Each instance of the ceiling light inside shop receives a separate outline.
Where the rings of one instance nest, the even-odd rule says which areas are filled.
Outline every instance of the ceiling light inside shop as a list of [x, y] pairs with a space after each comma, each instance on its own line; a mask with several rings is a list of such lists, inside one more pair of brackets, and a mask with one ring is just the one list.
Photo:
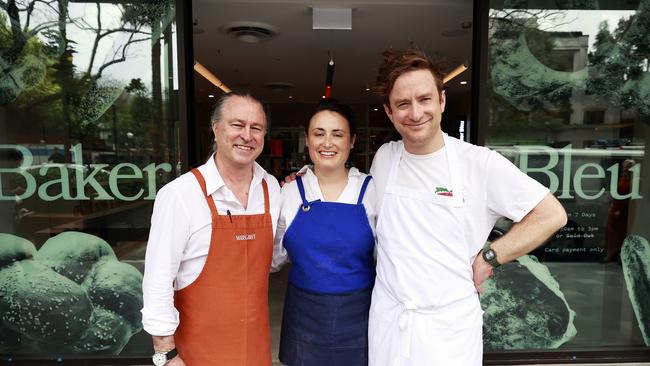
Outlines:
[[445, 84], [466, 70], [467, 70], [468, 66], [465, 64], [461, 64], [451, 71], [445, 76], [443, 78], [443, 84]]
[[460, 84], [462, 85], [466, 85], [467, 83], [467, 81], [461, 81]]
[[278, 33], [278, 29], [275, 27], [269, 24], [259, 22], [245, 21], [237, 21], [222, 25], [219, 29], [221, 32], [242, 42], [247, 43], [257, 43], [277, 37]]
[[207, 96], [210, 98], [214, 98], [214, 95], [211, 94]]
[[196, 60], [194, 62], [194, 70], [208, 80], [212, 84], [223, 91], [225, 93], [230, 93], [231, 89], [229, 88], [219, 79], [211, 72]]
[[332, 30], [352, 30], [352, 8], [313, 8], [313, 18], [312, 29], [317, 30], [317, 29], [321, 30], [325, 29]]

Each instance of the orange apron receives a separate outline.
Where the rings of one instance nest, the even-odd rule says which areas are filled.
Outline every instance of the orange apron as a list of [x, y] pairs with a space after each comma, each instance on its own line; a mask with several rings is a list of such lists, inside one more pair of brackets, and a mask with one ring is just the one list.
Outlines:
[[175, 334], [176, 347], [181, 357], [188, 366], [221, 365], [271, 366], [270, 333], [268, 306], [268, 288], [269, 270], [272, 257], [273, 235], [267, 183], [262, 179], [265, 203], [265, 214], [249, 215], [218, 215], [214, 201], [207, 193], [204, 178], [196, 168], [193, 172], [201, 187], [212, 215], [212, 227], [209, 253], [201, 273], [193, 283], [175, 293], [174, 301], [180, 315], [180, 322]]

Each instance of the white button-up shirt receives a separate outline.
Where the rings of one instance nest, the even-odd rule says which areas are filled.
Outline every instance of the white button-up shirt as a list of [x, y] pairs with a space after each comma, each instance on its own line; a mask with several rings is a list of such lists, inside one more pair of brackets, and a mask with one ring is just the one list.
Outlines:
[[[155, 201], [145, 259], [145, 270], [143, 284], [144, 306], [142, 310], [143, 329], [151, 335], [160, 336], [173, 335], [179, 323], [179, 314], [174, 305], [174, 291], [182, 289], [195, 281], [203, 269], [209, 249], [211, 234], [211, 213], [200, 186], [194, 175], [189, 171], [163, 187], [158, 193]], [[225, 184], [218, 170], [213, 155], [206, 163], [198, 168], [205, 180], [207, 193], [212, 195], [219, 215], [225, 215], [228, 211], [234, 215], [251, 215], [264, 213], [264, 199], [262, 179], [266, 180], [269, 193], [273, 230], [275, 234], [280, 205], [280, 188], [277, 180], [256, 163], [254, 163], [247, 207], [243, 207], [234, 194]]]
[[[272, 264], [272, 271], [278, 271], [288, 259], [288, 254], [283, 245], [283, 238], [286, 231], [293, 221], [302, 202], [296, 180], [284, 185], [282, 189], [281, 198], [281, 213], [278, 222], [278, 226], [274, 242], [274, 252]], [[355, 167], [349, 169], [348, 176], [348, 183], [335, 202], [342, 203], [353, 204], [357, 203], [360, 190], [367, 174], [361, 172]], [[302, 174], [302, 179], [305, 190], [305, 195], [308, 202], [318, 200], [325, 201], [322, 194], [316, 175], [313, 172], [310, 165], [305, 165], [297, 174]], [[373, 180], [371, 180], [368, 185], [362, 201], [372, 230], [374, 235], [377, 217], [376, 206], [376, 194]]]

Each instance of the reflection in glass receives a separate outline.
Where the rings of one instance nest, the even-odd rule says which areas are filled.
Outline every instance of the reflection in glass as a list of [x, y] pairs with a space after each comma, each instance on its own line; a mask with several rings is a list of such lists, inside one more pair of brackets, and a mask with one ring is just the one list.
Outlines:
[[[575, 2], [550, 2], [552, 6], [536, 9], [527, 7], [530, 2], [491, 0], [489, 36], [486, 144], [505, 155], [522, 170], [548, 187], [557, 197], [567, 210], [569, 221], [549, 242], [532, 253], [556, 278], [570, 308], [576, 311], [575, 325], [578, 335], [554, 346], [530, 345], [513, 348], [591, 348], [605, 346], [638, 346], [644, 344], [638, 320], [634, 313], [621, 268], [621, 246], [626, 236], [635, 234], [648, 238], [650, 208], [647, 202], [649, 169], [644, 169], [646, 136], [650, 130], [650, 74], [647, 67], [650, 54], [650, 1], [629, 2], [629, 8], [609, 8], [610, 4], [597, 1]], [[500, 223], [502, 230], [507, 230], [509, 223]]]
[[[0, 266], [0, 281], [10, 281], [12, 286], [3, 286], [0, 323], [0, 354], [39, 356], [50, 355], [109, 354], [146, 355], [150, 354], [150, 338], [140, 332], [140, 275], [152, 204], [158, 189], [180, 172], [177, 106], [177, 73], [174, 68], [175, 48], [175, 1], [124, 1], [110, 2], [26, 1], [0, 2], [0, 193], [1, 227], [0, 258], [10, 264]], [[53, 314], [66, 303], [75, 303], [74, 314]], [[55, 323], [49, 315], [78, 317], [74, 322]], [[86, 267], [74, 274], [67, 272], [67, 260]], [[87, 253], [110, 253], [111, 261], [87, 257]], [[27, 251], [12, 250], [11, 245], [18, 242], [29, 243]], [[50, 296], [45, 293], [56, 290], [64, 292]], [[88, 249], [92, 243], [104, 243]], [[42, 289], [37, 283], [50, 285]]]

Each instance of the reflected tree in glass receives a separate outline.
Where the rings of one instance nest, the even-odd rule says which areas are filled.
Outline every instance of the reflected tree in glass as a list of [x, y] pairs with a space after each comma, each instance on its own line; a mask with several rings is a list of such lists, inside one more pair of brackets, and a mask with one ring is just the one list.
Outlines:
[[620, 19], [614, 30], [610, 32], [608, 22], [602, 22], [597, 33], [593, 51], [589, 55], [589, 59], [591, 70], [589, 79], [587, 83], [587, 91], [592, 94], [604, 96], [613, 102], [625, 108], [635, 109], [646, 123], [650, 123], [650, 75], [648, 71], [650, 56], [650, 1], [645, 0], [640, 2], [639, 10], [629, 18]]

